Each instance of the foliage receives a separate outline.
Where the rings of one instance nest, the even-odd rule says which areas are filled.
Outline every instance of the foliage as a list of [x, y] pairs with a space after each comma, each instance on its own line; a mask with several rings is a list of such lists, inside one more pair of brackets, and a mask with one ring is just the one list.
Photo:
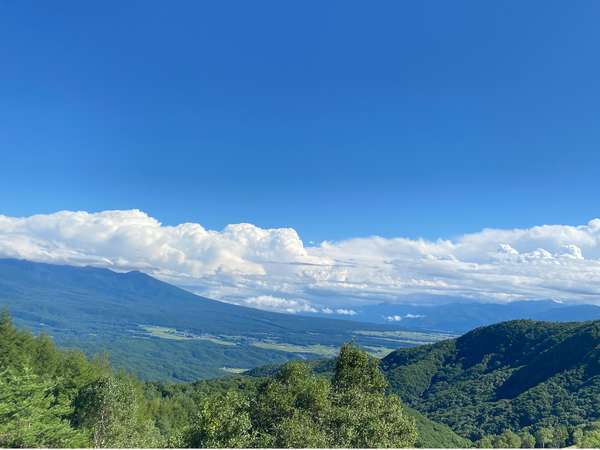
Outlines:
[[[486, 446], [491, 445], [486, 435], [501, 436], [507, 430], [512, 430], [521, 437], [521, 445], [531, 446], [531, 438], [527, 435], [524, 443], [520, 432], [526, 430], [536, 437], [536, 445], [558, 447], [574, 441], [569, 430], [574, 427], [600, 418], [600, 404], [597, 400], [600, 387], [600, 322], [564, 323], [551, 323], [520, 320], [477, 329], [457, 339], [414, 348], [397, 350], [382, 360], [381, 366], [389, 381], [391, 390], [399, 395], [402, 400], [434, 421], [445, 423], [460, 435]], [[505, 446], [514, 445], [518, 441], [512, 435], [500, 438]]]
[[[142, 382], [133, 376], [112, 371], [105, 356], [90, 360], [78, 351], [57, 349], [49, 337], [16, 330], [7, 312], [0, 314], [0, 446], [95, 447], [400, 447], [466, 447], [471, 442], [456, 435], [448, 426], [433, 422], [420, 412], [450, 425], [467, 437], [477, 438], [476, 446], [482, 448], [597, 446], [600, 438], [600, 424], [592, 422], [599, 416], [597, 397], [600, 388], [599, 323], [569, 324], [545, 324], [523, 321], [479, 329], [459, 339], [428, 346], [397, 351], [380, 363], [353, 344], [342, 345], [338, 358], [329, 361], [295, 362], [253, 371], [255, 377], [240, 375], [185, 384]], [[403, 406], [401, 398], [421, 411]]]
[[66, 447], [79, 446], [85, 443], [85, 439], [83, 435], [72, 427], [67, 419], [71, 411], [66, 398], [57, 397], [53, 392], [54, 385], [36, 375], [27, 366], [18, 371], [13, 368], [7, 369], [0, 375], [0, 447]]
[[220, 393], [206, 400], [190, 431], [189, 446], [242, 447], [401, 447], [414, 446], [417, 437], [414, 420], [406, 415], [397, 396], [385, 394], [386, 383], [374, 360], [353, 345], [344, 345], [340, 351], [332, 384], [326, 378], [316, 375], [304, 363], [292, 362], [284, 365], [274, 377], [259, 381], [256, 390], [246, 397], [240, 395], [239, 391], [230, 391], [224, 394]]
[[592, 423], [585, 425], [575, 430], [574, 435], [574, 440], [577, 447], [582, 448], [600, 448], [600, 420]]
[[0, 445], [8, 447], [163, 447], [393, 447], [414, 446], [417, 437], [414, 420], [405, 411], [397, 396], [385, 394], [386, 383], [376, 361], [353, 345], [344, 345], [336, 363], [332, 382], [326, 377], [315, 374], [305, 363], [289, 362], [269, 378], [237, 377], [179, 385], [165, 385], [161, 383], [143, 383], [131, 375], [113, 372], [104, 357], [89, 361], [79, 352], [58, 350], [48, 336], [17, 331], [5, 311], [0, 317], [0, 356], [3, 366], [0, 376]]
[[89, 385], [83, 388], [75, 403], [79, 406], [75, 422], [83, 428], [91, 430], [92, 443], [94, 447], [159, 447], [162, 443], [161, 437], [151, 418], [144, 416], [141, 407], [141, 393], [133, 380], [123, 375], [118, 376], [108, 375], [99, 378]]

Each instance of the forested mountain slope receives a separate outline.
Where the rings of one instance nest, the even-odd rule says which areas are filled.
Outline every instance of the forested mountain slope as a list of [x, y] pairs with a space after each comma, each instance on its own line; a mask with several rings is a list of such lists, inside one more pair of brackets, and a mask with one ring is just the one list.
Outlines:
[[563, 427], [590, 422], [600, 417], [600, 321], [572, 323], [558, 323], [527, 321], [512, 321], [476, 329], [459, 338], [409, 349], [399, 349], [380, 361], [392, 391], [398, 393], [403, 400], [432, 419], [446, 424], [463, 436], [476, 440], [487, 434], [499, 434], [508, 429], [515, 431], [525, 428], [534, 431], [546, 426]]
[[418, 435], [415, 421], [405, 410], [397, 396], [385, 392], [386, 383], [377, 361], [353, 345], [344, 345], [336, 361], [336, 368], [332, 379], [313, 374], [302, 362], [287, 363], [274, 377], [234, 379], [184, 385], [164, 385], [160, 383], [143, 383], [134, 377], [113, 372], [104, 360], [90, 361], [79, 352], [58, 350], [46, 335], [36, 336], [14, 327], [8, 314], [5, 310], [0, 316], [0, 447], [99, 447], [103, 448], [156, 447], [242, 447], [277, 448], [292, 447], [393, 448], [414, 446]]
[[341, 344], [352, 339], [376, 355], [383, 355], [395, 348], [439, 340], [449, 336], [435, 333], [404, 333], [397, 327], [273, 313], [220, 302], [201, 297], [138, 272], [119, 273], [105, 269], [44, 264], [12, 259], [0, 259], [0, 306], [7, 306], [17, 324], [36, 332], [43, 331], [53, 336], [60, 345], [83, 349], [88, 355], [107, 351], [113, 365], [127, 369], [148, 380], [189, 381], [200, 378], [215, 377], [269, 363], [283, 363], [291, 359], [304, 359], [335, 356]]

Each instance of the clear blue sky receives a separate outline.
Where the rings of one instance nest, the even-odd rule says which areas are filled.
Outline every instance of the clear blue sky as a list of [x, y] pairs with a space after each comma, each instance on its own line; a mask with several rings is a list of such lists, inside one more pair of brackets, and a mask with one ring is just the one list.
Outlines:
[[229, 223], [250, 222], [263, 227], [293, 226], [306, 241], [370, 235], [446, 237], [487, 227], [516, 227], [547, 223], [579, 224], [600, 215], [600, 1], [534, 1], [490, 2], [474, 1], [350, 2], [51, 1], [7, 0], [0, 2], [0, 214], [27, 215], [66, 209], [98, 210], [140, 208], [168, 225], [193, 220], [216, 230]]

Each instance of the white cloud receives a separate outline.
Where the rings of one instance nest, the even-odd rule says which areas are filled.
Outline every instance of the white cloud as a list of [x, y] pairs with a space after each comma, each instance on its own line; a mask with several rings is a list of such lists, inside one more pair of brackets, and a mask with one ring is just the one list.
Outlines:
[[292, 300], [265, 295], [255, 297], [251, 297], [247, 299], [243, 299], [239, 304], [256, 308], [261, 309], [284, 312], [291, 313], [308, 312], [315, 313], [320, 311], [308, 302], [301, 300]]
[[385, 316], [385, 319], [388, 321], [396, 322], [400, 321], [404, 319], [416, 319], [425, 317], [425, 315], [417, 314], [411, 314], [409, 313], [403, 316], [399, 315], [395, 315]]
[[387, 316], [384, 318], [388, 321], [400, 321], [402, 320], [402, 316], [398, 315], [390, 315], [392, 316]]
[[335, 313], [341, 315], [347, 315], [352, 316], [357, 314], [355, 310], [349, 309], [340, 308], [335, 310]]
[[310, 308], [329, 314], [343, 314], [354, 305], [370, 301], [402, 301], [403, 296], [417, 294], [463, 296], [477, 299], [505, 301], [528, 298], [549, 298], [600, 303], [600, 218], [579, 226], [545, 225], [522, 229], [488, 229], [451, 239], [428, 240], [420, 239], [369, 237], [305, 246], [295, 230], [289, 228], [263, 229], [250, 224], [229, 225], [220, 231], [208, 230], [195, 222], [166, 227], [140, 210], [92, 212], [63, 212], [19, 218], [0, 215], [0, 257], [13, 257], [45, 262], [108, 267], [117, 270], [138, 269], [206, 296], [265, 308], [311, 312]]

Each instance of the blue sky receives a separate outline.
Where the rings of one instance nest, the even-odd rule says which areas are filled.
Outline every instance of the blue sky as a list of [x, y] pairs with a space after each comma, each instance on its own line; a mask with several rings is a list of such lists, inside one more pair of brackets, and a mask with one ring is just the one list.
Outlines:
[[0, 2], [0, 213], [14, 217], [65, 210], [141, 209], [167, 225], [194, 221], [214, 230], [232, 223], [249, 222], [263, 228], [292, 226], [306, 242], [365, 236], [450, 237], [491, 227], [528, 227], [545, 223], [582, 224], [598, 215], [599, 182], [600, 28], [600, 2], [590, 1], [483, 2], [479, 1], [371, 2], [228, 2], [78, 1], [30, 2], [22, 0]]

